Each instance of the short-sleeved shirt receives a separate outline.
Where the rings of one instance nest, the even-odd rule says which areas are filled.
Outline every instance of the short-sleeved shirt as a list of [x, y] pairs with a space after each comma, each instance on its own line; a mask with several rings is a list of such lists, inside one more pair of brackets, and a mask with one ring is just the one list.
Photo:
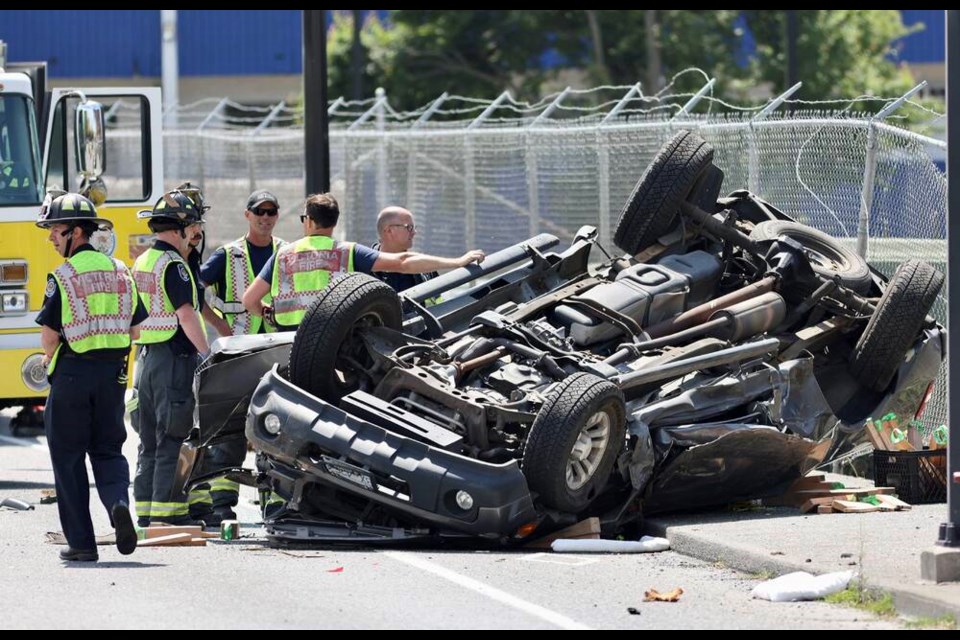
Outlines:
[[[371, 274], [375, 263], [381, 253], [377, 250], [358, 243], [355, 243], [353, 253], [353, 263], [354, 271], [364, 273]], [[274, 266], [276, 259], [275, 255], [270, 257], [268, 261], [259, 272], [258, 277], [262, 279], [266, 282], [272, 284], [272, 277]]]
[[[60, 289], [53, 275], [48, 274], [44, 300], [41, 308], [35, 320], [38, 325], [45, 326], [55, 331], [61, 335], [61, 356], [74, 353], [62, 333], [62, 315], [61, 311], [62, 301]], [[85, 357], [109, 360], [121, 360], [126, 358], [130, 348], [117, 348], [113, 349], [94, 349], [84, 353]], [[137, 296], [131, 325], [135, 326], [143, 322], [149, 316], [143, 301]], [[84, 251], [97, 251], [89, 244], [84, 244], [77, 248], [75, 254]]]
[[[193, 296], [196, 291], [200, 307], [198, 311], [202, 311], [204, 304], [203, 290], [196, 276], [199, 269], [199, 254], [195, 249], [188, 256], [186, 261], [194, 276], [195, 290], [192, 289], [190, 278], [186, 271], [177, 266], [165, 268], [164, 281], [164, 289], [175, 311], [185, 304], [193, 306]], [[174, 335], [169, 341], [170, 346], [174, 353], [182, 355], [194, 355], [198, 351], [186, 334], [180, 322]], [[159, 251], [171, 251], [178, 254], [176, 247], [158, 239], [154, 244], [153, 248]]]

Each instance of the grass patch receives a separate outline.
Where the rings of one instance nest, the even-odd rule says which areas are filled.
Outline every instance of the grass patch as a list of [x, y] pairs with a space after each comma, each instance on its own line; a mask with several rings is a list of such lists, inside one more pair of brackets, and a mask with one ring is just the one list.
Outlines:
[[850, 587], [840, 592], [828, 596], [823, 600], [829, 603], [842, 605], [856, 608], [870, 612], [881, 617], [893, 617], [897, 615], [891, 594], [871, 591], [863, 588], [858, 583], [851, 583]]
[[948, 614], [935, 618], [923, 617], [907, 621], [905, 624], [906, 627], [912, 629], [942, 629], [953, 630], [957, 629], [957, 619], [953, 616]]

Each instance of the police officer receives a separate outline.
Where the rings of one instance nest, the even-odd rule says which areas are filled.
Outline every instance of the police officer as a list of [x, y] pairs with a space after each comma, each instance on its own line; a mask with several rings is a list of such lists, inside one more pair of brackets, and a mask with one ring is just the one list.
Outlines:
[[[229, 327], [228, 332], [218, 331], [221, 335], [246, 335], [272, 332], [277, 329], [261, 318], [248, 313], [241, 302], [243, 294], [266, 263], [284, 242], [272, 235], [279, 218], [279, 202], [275, 195], [265, 190], [255, 190], [248, 198], [244, 215], [249, 227], [244, 236], [217, 249], [201, 267], [200, 278], [204, 285], [212, 288], [211, 305], [224, 317]], [[233, 509], [239, 501], [239, 484], [225, 477], [211, 480], [211, 495], [215, 520], [237, 519]], [[246, 439], [240, 438], [212, 446], [208, 462], [215, 468], [240, 467], [246, 456]], [[269, 498], [263, 496], [261, 501], [269, 502]]]
[[111, 228], [111, 221], [97, 217], [93, 203], [84, 196], [69, 193], [45, 200], [36, 226], [49, 230], [49, 239], [65, 261], [48, 276], [44, 302], [35, 322], [42, 326], [41, 341], [51, 386], [44, 413], [45, 428], [54, 471], [59, 517], [69, 547], [59, 553], [65, 561], [97, 561], [98, 555], [89, 508], [89, 484], [84, 458], [89, 455], [99, 497], [108, 511], [116, 533], [116, 546], [122, 555], [135, 551], [137, 539], [128, 505], [129, 467], [121, 449], [126, 437], [124, 414], [127, 360], [135, 327], [147, 318], [147, 311], [139, 301], [133, 279], [125, 265], [93, 249], [89, 238], [100, 228]]
[[[406, 251], [397, 253], [381, 252], [360, 244], [336, 241], [332, 236], [340, 214], [339, 205], [331, 193], [310, 195], [306, 201], [304, 213], [300, 216], [305, 236], [296, 242], [284, 245], [266, 265], [243, 295], [244, 307], [255, 316], [272, 313], [279, 328], [293, 331], [299, 324], [312, 303], [329, 282], [332, 274], [357, 271], [367, 273], [375, 272], [424, 273], [440, 269], [461, 267], [484, 259], [484, 252], [477, 250], [469, 251], [458, 258], [446, 258]], [[263, 298], [269, 292], [272, 297], [272, 307], [263, 304]]]
[[173, 486], [180, 446], [193, 424], [194, 399], [192, 385], [196, 367], [209, 350], [200, 314], [203, 302], [192, 273], [182, 255], [189, 252], [190, 241], [200, 229], [202, 212], [185, 192], [173, 190], [159, 199], [152, 210], [140, 211], [139, 216], [147, 219], [150, 230], [156, 234], [155, 244], [135, 261], [133, 272], [139, 293], [150, 315], [142, 324], [138, 343], [142, 345], [136, 385], [138, 409], [133, 420], [141, 439], [134, 488], [139, 523], [201, 524], [189, 517], [188, 503], [175, 495], [180, 493]]

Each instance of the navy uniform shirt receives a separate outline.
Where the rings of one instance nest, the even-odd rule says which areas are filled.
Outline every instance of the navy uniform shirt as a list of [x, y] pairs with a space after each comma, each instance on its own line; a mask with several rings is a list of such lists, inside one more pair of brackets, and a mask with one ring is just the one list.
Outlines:
[[[371, 274], [387, 284], [396, 291], [401, 292], [412, 287], [420, 284], [438, 276], [438, 272], [433, 272], [418, 274], [410, 274], [390, 272], [373, 272]], [[377, 243], [372, 247], [379, 251], [381, 245]]]
[[[53, 275], [49, 273], [42, 307], [35, 320], [38, 325], [45, 326], [61, 334], [61, 345], [60, 352], [61, 356], [74, 353], [62, 333], [62, 318], [61, 307], [62, 303], [60, 289]], [[113, 349], [95, 349], [84, 353], [86, 357], [109, 360], [124, 360], [129, 352], [129, 348], [117, 348]], [[132, 327], [142, 323], [148, 316], [147, 309], [138, 296], [135, 302]], [[97, 251], [88, 243], [77, 248], [75, 254], [84, 251]]]

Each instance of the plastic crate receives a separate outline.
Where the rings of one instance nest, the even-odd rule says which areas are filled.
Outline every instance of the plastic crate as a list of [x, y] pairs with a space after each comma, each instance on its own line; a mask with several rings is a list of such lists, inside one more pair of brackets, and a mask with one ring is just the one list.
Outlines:
[[877, 487], [885, 486], [894, 487], [899, 498], [904, 501], [911, 504], [942, 503], [946, 501], [946, 449], [906, 451], [896, 451], [874, 450], [874, 480]]

